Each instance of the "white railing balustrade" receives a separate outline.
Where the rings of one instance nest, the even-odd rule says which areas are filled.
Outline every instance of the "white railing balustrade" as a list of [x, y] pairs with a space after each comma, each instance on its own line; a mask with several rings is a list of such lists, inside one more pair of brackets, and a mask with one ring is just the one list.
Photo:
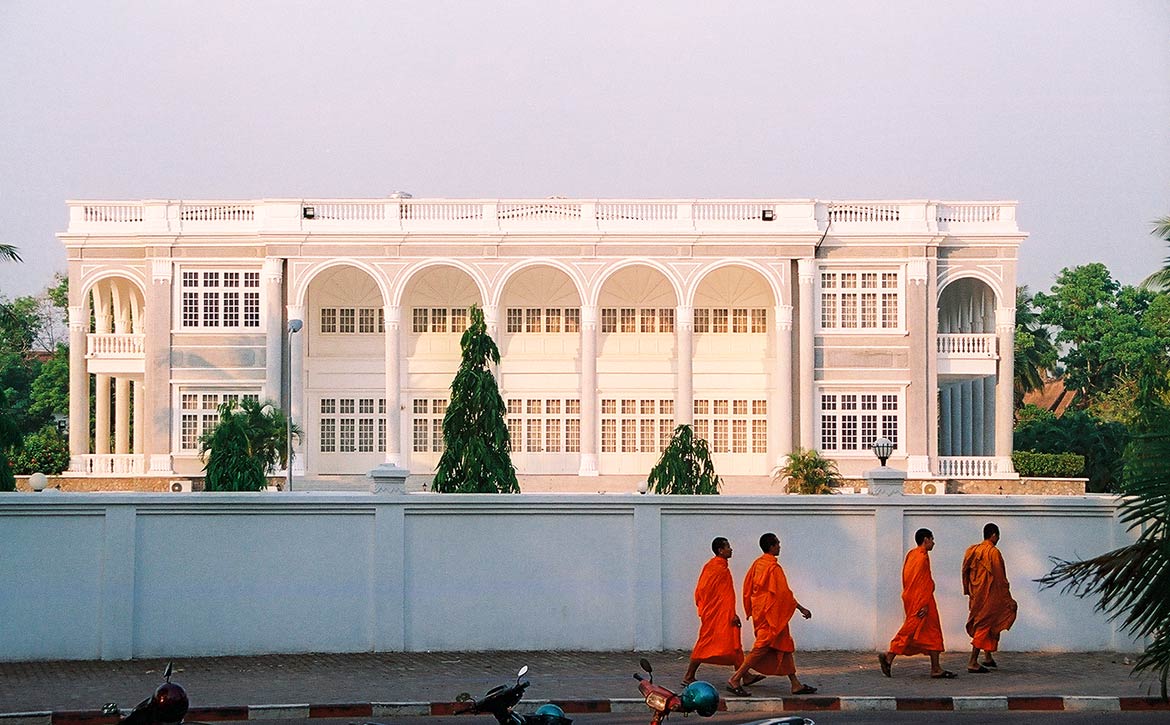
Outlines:
[[180, 207], [179, 217], [181, 221], [228, 222], [241, 221], [253, 222], [255, 217], [254, 204], [222, 204], [214, 203], [205, 205], [200, 204], [194, 205], [185, 204]]
[[1001, 204], [979, 204], [974, 203], [970, 204], [938, 204], [937, 222], [973, 223], [996, 222], [1001, 221]]
[[457, 221], [480, 220], [484, 219], [483, 204], [479, 203], [436, 201], [404, 201], [400, 204], [400, 219], [404, 221]]
[[937, 354], [958, 358], [977, 359], [997, 359], [997, 339], [995, 334], [971, 333], [947, 333], [937, 335]]
[[143, 222], [143, 205], [135, 203], [109, 203], [107, 204], [91, 204], [84, 205], [82, 219], [86, 222], [99, 222], [120, 223]]
[[674, 220], [678, 218], [678, 204], [671, 202], [599, 202], [596, 206], [596, 219], [601, 220], [646, 221], [659, 221]]
[[546, 202], [502, 202], [498, 204], [497, 218], [501, 220], [561, 220], [580, 219], [582, 215], [582, 204], [568, 201], [548, 201]]
[[144, 352], [144, 341], [145, 335], [130, 333], [91, 333], [86, 336], [87, 346], [87, 357], [94, 358], [132, 358], [142, 356]]
[[900, 210], [898, 204], [864, 203], [830, 203], [827, 210], [829, 222], [850, 223], [860, 222], [864, 223], [887, 222], [896, 222], [900, 220]]
[[695, 202], [693, 209], [693, 218], [697, 221], [760, 221], [765, 208], [772, 210], [773, 205], [755, 202]]
[[135, 475], [144, 473], [144, 456], [140, 454], [86, 454], [70, 458], [69, 472], [102, 476]]
[[937, 457], [938, 476], [950, 478], [982, 478], [995, 477], [998, 473], [998, 465], [996, 457], [974, 456]]
[[314, 218], [318, 220], [351, 221], [382, 221], [386, 219], [386, 202], [375, 201], [330, 202], [324, 201], [304, 201], [304, 207], [312, 207], [314, 211]]

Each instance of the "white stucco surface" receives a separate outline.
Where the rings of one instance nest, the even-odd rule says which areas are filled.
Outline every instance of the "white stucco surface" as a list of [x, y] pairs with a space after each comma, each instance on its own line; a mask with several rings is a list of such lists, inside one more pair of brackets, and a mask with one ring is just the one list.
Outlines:
[[470, 496], [423, 494], [388, 496], [343, 493], [227, 494], [0, 494], [0, 659], [81, 659], [301, 652], [564, 649], [643, 650], [691, 647], [698, 626], [691, 592], [714, 536], [727, 536], [736, 550], [730, 565], [737, 585], [758, 551], [759, 534], [771, 530], [782, 538], [781, 560], [798, 600], [815, 615], [792, 625], [798, 649], [883, 648], [901, 622], [900, 565], [918, 527], [930, 527], [937, 537], [932, 563], [948, 650], [968, 648], [959, 567], [964, 548], [980, 539], [983, 524], [996, 521], [1020, 618], [1001, 644], [1007, 650], [1077, 651], [1138, 649], [1086, 601], [1038, 587], [1033, 580], [1051, 569], [1050, 557], [1089, 557], [1131, 540], [1116, 518], [1117, 501], [1108, 497], [952, 496], [867, 497], [562, 495]]

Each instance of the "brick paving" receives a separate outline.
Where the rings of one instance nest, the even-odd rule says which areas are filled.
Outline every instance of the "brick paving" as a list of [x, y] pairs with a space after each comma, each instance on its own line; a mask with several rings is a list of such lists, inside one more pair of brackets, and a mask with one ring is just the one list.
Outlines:
[[[535, 652], [465, 652], [310, 654], [176, 659], [174, 680], [187, 690], [193, 708], [230, 707], [271, 704], [450, 702], [463, 690], [478, 696], [495, 685], [510, 681], [521, 664], [530, 666], [528, 697], [535, 700], [583, 701], [637, 698], [634, 674], [640, 655], [652, 660], [657, 681], [675, 689], [686, 667], [689, 652]], [[903, 698], [909, 707], [941, 698], [1031, 698], [1071, 697], [1144, 698], [1158, 695], [1158, 685], [1151, 678], [1130, 676], [1133, 654], [1103, 653], [999, 653], [1000, 670], [984, 675], [965, 673], [965, 653], [944, 654], [943, 665], [960, 674], [956, 680], [931, 680], [927, 657], [898, 658], [892, 678], [882, 677], [873, 652], [812, 651], [796, 653], [801, 679], [820, 688], [817, 698]], [[158, 685], [167, 660], [153, 660], [0, 662], [0, 713], [96, 710], [109, 701], [130, 708]], [[762, 701], [789, 696], [788, 680], [778, 676], [751, 688], [754, 698]], [[730, 668], [703, 666], [698, 676], [722, 687]]]

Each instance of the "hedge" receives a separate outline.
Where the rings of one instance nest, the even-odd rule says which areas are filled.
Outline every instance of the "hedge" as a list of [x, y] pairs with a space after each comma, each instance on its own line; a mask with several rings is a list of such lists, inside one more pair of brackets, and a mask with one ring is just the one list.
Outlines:
[[1033, 477], [1061, 478], [1083, 477], [1085, 468], [1085, 456], [1074, 453], [1043, 453], [1032, 451], [1015, 451], [1012, 455], [1012, 461], [1016, 471], [1020, 476]]

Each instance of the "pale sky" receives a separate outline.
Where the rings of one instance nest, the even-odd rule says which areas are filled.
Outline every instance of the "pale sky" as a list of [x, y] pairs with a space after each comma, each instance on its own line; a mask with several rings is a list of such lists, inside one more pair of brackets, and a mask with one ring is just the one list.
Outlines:
[[1047, 290], [1062, 267], [1101, 260], [1122, 282], [1135, 283], [1161, 265], [1170, 248], [1149, 234], [1151, 220], [1170, 213], [1170, 4], [1164, 0], [1092, 2], [720, 2], [716, 1], [520, 2], [237, 2], [0, 0], [0, 242], [18, 245], [25, 264], [0, 263], [0, 293], [10, 297], [39, 292], [66, 264], [55, 234], [67, 225], [66, 199], [379, 197], [400, 189], [419, 197], [752, 198], [1019, 200], [1018, 225], [1032, 235], [1021, 248], [1020, 283]]

